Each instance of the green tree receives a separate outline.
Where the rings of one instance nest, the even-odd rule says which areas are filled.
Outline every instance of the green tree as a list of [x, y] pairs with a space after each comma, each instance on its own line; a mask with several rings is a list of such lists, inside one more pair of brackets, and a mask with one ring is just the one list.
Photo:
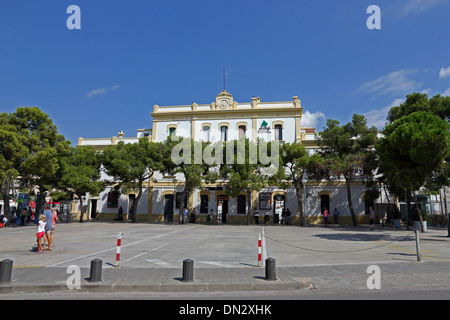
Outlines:
[[106, 147], [103, 152], [102, 161], [106, 174], [114, 178], [114, 181], [117, 181], [123, 193], [128, 193], [132, 191], [138, 192], [133, 204], [131, 216], [131, 221], [136, 223], [136, 217], [138, 205], [142, 195], [143, 187], [144, 182], [151, 178], [157, 170], [163, 170], [161, 151], [161, 144], [149, 141], [148, 137], [144, 137], [139, 139], [138, 143], [126, 144], [122, 141], [115, 145], [111, 145]]
[[339, 121], [330, 119], [327, 121], [327, 125], [322, 132], [318, 132], [318, 141], [321, 148], [321, 153], [328, 163], [330, 173], [332, 177], [345, 179], [347, 194], [347, 200], [352, 219], [353, 225], [357, 225], [351, 194], [351, 184], [357, 177], [361, 175], [365, 161], [370, 158], [374, 151], [377, 141], [377, 129], [373, 126], [369, 128], [365, 116], [354, 114], [351, 122], [341, 126]]
[[295, 187], [297, 198], [298, 209], [300, 213], [300, 225], [304, 227], [304, 218], [302, 194], [305, 187], [303, 181], [310, 172], [309, 177], [310, 179], [314, 176], [310, 173], [315, 170], [317, 164], [320, 160], [320, 155], [318, 154], [309, 155], [305, 147], [298, 143], [285, 143], [280, 146], [280, 165], [283, 170], [278, 170], [277, 174], [272, 177], [272, 181], [277, 185], [284, 189], [288, 189], [292, 185]]
[[104, 182], [100, 181], [101, 171], [101, 162], [100, 158], [93, 146], [80, 146], [82, 147], [70, 148], [70, 149], [66, 157], [63, 158], [64, 166], [61, 178], [59, 182], [59, 187], [77, 196], [80, 206], [81, 213], [80, 218], [80, 222], [83, 222], [83, 197], [88, 193], [94, 196], [98, 195], [104, 188]]
[[401, 117], [386, 126], [383, 132], [384, 136], [380, 141], [377, 147], [380, 170], [384, 175], [389, 183], [395, 184], [408, 190], [408, 195], [417, 190], [424, 184], [426, 180], [432, 176], [434, 172], [443, 166], [443, 162], [449, 156], [450, 146], [449, 123], [437, 115], [426, 111], [417, 111]]
[[5, 114], [0, 114], [0, 192], [4, 201], [4, 214], [10, 222], [10, 210], [9, 201], [11, 200], [10, 196], [10, 192], [12, 184], [19, 175], [20, 163], [28, 154], [28, 150], [24, 144], [24, 137], [19, 134], [14, 126], [11, 125], [8, 120], [9, 115], [4, 113]]
[[[58, 133], [57, 127], [53, 123], [49, 116], [36, 107], [24, 107], [17, 109], [13, 114], [8, 114], [4, 113], [0, 115], [0, 133], [4, 138], [3, 143], [1, 160], [2, 172], [0, 176], [1, 191], [5, 199], [7, 215], [9, 215], [9, 195], [11, 186], [15, 179], [20, 178], [24, 183], [37, 185], [39, 186], [41, 195], [55, 184], [55, 177], [60, 167], [60, 156], [66, 152], [70, 145], [70, 141], [65, 140], [64, 136]], [[39, 212], [43, 201], [38, 201], [36, 210]]]
[[391, 123], [401, 118], [402, 117], [418, 111], [425, 111], [430, 112], [438, 116], [442, 119], [449, 121], [450, 119], [450, 96], [444, 97], [439, 94], [430, 99], [428, 97], [426, 94], [417, 93], [413, 93], [406, 96], [406, 101], [398, 106], [392, 107], [388, 113], [387, 120]]
[[[238, 195], [245, 193], [247, 202], [247, 225], [250, 225], [252, 202], [252, 195], [253, 191], [257, 192], [267, 185], [267, 182], [271, 176], [269, 172], [263, 168], [269, 169], [269, 164], [262, 164], [258, 159], [257, 155], [261, 153], [261, 143], [255, 144], [247, 139], [243, 139], [226, 142], [229, 144], [228, 148], [231, 147], [237, 152], [233, 152], [233, 159], [225, 159], [224, 163], [220, 166], [219, 174], [224, 183], [224, 193], [232, 197], [237, 198]], [[240, 142], [242, 146], [238, 146]], [[270, 146], [268, 149], [271, 150]]]
[[217, 175], [209, 171], [209, 169], [214, 163], [207, 164], [202, 158], [203, 152], [208, 144], [188, 138], [171, 137], [164, 142], [162, 150], [163, 157], [164, 169], [168, 171], [172, 174], [182, 174], [184, 182], [184, 188], [181, 194], [179, 217], [179, 222], [182, 223], [183, 213], [183, 204], [187, 202], [188, 196], [196, 189], [201, 189], [205, 183], [216, 180]]

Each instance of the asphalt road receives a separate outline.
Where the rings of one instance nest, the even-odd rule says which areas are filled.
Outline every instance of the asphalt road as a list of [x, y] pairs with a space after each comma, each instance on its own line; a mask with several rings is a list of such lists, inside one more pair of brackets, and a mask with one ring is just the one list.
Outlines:
[[[369, 264], [417, 261], [414, 230], [399, 230], [377, 227], [375, 231], [369, 231], [366, 226], [331, 226], [327, 228], [314, 226], [303, 228], [296, 226], [271, 226], [202, 225], [196, 224], [178, 225], [88, 222], [84, 223], [73, 222], [57, 224], [53, 251], [38, 255], [33, 252], [36, 245], [35, 227], [31, 225], [21, 227], [0, 229], [0, 260], [7, 259], [14, 260], [14, 267], [67, 267], [74, 264], [80, 267], [89, 267], [93, 257], [104, 260], [105, 266], [115, 267], [118, 232], [122, 233], [120, 266], [134, 268], [178, 268], [184, 259], [193, 259], [197, 267], [220, 268], [234, 268], [253, 267], [258, 264], [258, 236], [262, 233], [262, 261], [269, 257], [275, 258], [278, 267], [323, 265], [330, 264], [338, 265], [360, 263]], [[420, 235], [420, 246], [423, 261], [450, 261], [450, 240], [445, 229], [433, 229]]]
[[[67, 267], [76, 265], [86, 271], [93, 259], [101, 259], [107, 283], [114, 274], [120, 274], [122, 280], [140, 282], [149, 280], [147, 270], [164, 271], [170, 283], [179, 283], [177, 279], [184, 259], [193, 259], [199, 274], [213, 280], [222, 276], [224, 280], [233, 278], [254, 281], [263, 281], [259, 275], [264, 273], [264, 269], [258, 267], [258, 238], [262, 236], [262, 262], [269, 257], [276, 259], [277, 270], [290, 279], [308, 278], [312, 286], [298, 290], [233, 291], [229, 290], [210, 292], [109, 292], [42, 292], [38, 295], [31, 293], [15, 293], [11, 295], [0, 295], [0, 299], [43, 299], [168, 300], [196, 299], [201, 300], [289, 300], [403, 299], [450, 299], [450, 276], [448, 272], [450, 264], [450, 240], [445, 229], [436, 228], [420, 235], [421, 262], [417, 261], [415, 233], [411, 230], [376, 227], [375, 231], [369, 231], [367, 226], [310, 226], [306, 227], [274, 225], [173, 225], [139, 223], [74, 222], [57, 224], [53, 251], [40, 254], [35, 253], [35, 225], [0, 229], [0, 260], [9, 259], [14, 261], [14, 283], [34, 281], [34, 275], [38, 275], [40, 283], [50, 282], [65, 283]], [[369, 290], [366, 282], [370, 276], [368, 266], [380, 267], [381, 289]], [[115, 268], [118, 233], [122, 234], [120, 268]], [[50, 270], [53, 276], [46, 280]], [[56, 274], [62, 278], [53, 278]]]

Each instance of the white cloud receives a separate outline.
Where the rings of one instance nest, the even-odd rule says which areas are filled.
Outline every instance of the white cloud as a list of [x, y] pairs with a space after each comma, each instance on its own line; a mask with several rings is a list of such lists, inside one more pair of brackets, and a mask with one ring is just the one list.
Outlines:
[[301, 124], [304, 127], [312, 127], [317, 128], [317, 125], [325, 121], [326, 117], [325, 117], [324, 113], [320, 112], [321, 111], [313, 113], [306, 111], [302, 113]]
[[409, 78], [411, 75], [417, 73], [417, 70], [403, 69], [402, 70], [394, 71], [380, 77], [375, 80], [367, 82], [360, 86], [358, 90], [354, 93], [374, 94], [374, 98], [381, 95], [394, 95], [410, 93], [420, 86], [421, 84]]
[[449, 88], [441, 95], [445, 97], [446, 97], [450, 96], [450, 88]]
[[401, 18], [405, 17], [412, 14], [419, 14], [426, 11], [430, 10], [435, 7], [449, 2], [449, 0], [397, 0], [389, 9], [390, 11], [395, 13], [395, 15]]
[[385, 128], [384, 127], [387, 121], [387, 117], [389, 110], [393, 107], [398, 106], [404, 102], [405, 102], [405, 98], [399, 98], [401, 99], [396, 99], [389, 105], [381, 109], [379, 109], [371, 110], [364, 114], [367, 120], [367, 123], [369, 127], [374, 126], [379, 129]]
[[420, 92], [423, 94], [427, 94], [428, 96], [434, 91], [432, 89], [428, 88], [429, 89], [425, 89]]
[[107, 92], [112, 91], [110, 92], [118, 90], [120, 87], [119, 85], [115, 85], [110, 88], [101, 88], [95, 89], [91, 91], [86, 94], [86, 97], [91, 98], [92, 98], [95, 96], [106, 94]]
[[450, 66], [446, 68], [443, 67], [440, 69], [439, 76], [440, 79], [447, 77], [449, 77], [450, 75]]

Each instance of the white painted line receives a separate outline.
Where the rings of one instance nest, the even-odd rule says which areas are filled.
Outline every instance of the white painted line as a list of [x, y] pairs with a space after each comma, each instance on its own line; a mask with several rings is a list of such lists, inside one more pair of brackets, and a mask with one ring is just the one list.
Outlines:
[[[141, 256], [149, 253], [160, 249], [176, 242], [174, 241], [166, 244], [153, 249], [142, 253], [128, 259], [122, 262], [127, 262], [132, 260]], [[147, 258], [146, 260], [148, 260]]]
[[172, 267], [172, 265], [164, 261], [157, 259], [147, 259], [145, 260], [154, 264], [166, 267]]
[[[97, 255], [112, 251], [117, 250], [116, 245], [115, 247], [101, 251], [95, 253], [80, 257], [64, 261], [54, 264], [47, 266], [48, 267], [54, 267], [60, 265], [78, 260], [80, 260]], [[121, 246], [122, 248], [140, 243], [146, 241], [159, 238], [175, 233], [188, 230], [196, 227], [194, 225], [193, 227], [185, 228], [174, 231], [167, 233], [151, 237], [143, 239], [139, 241]]]
[[235, 262], [228, 262], [204, 261], [195, 261], [195, 263], [200, 263], [222, 267], [231, 268], [237, 267], [241, 267], [243, 266], [239, 264], [241, 263]]

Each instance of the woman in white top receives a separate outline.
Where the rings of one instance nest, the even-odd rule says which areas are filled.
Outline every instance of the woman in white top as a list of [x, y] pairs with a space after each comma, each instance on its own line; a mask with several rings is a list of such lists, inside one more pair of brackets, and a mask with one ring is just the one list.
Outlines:
[[37, 224], [37, 232], [36, 237], [37, 235], [38, 252], [36, 253], [41, 253], [43, 252], [43, 248], [41, 240], [44, 236], [45, 234], [46, 222], [46, 218], [44, 215], [40, 215], [39, 217], [39, 221]]

